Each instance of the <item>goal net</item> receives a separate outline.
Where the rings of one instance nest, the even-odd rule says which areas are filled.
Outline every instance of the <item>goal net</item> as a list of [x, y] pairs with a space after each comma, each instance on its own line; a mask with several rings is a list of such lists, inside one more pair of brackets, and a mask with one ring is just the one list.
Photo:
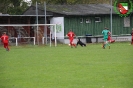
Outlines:
[[[43, 44], [52, 46], [52, 45], [56, 46], [57, 45], [56, 42], [56, 24], [1, 24], [0, 27], [0, 36], [1, 36], [3, 32], [7, 32], [7, 34], [9, 37], [9, 44], [12, 45], [16, 45], [16, 46], [28, 44], [31, 45], [41, 45]], [[53, 40], [52, 36], [51, 31], [54, 31], [54, 41], [51, 40]], [[54, 42], [54, 44], [51, 43]]]

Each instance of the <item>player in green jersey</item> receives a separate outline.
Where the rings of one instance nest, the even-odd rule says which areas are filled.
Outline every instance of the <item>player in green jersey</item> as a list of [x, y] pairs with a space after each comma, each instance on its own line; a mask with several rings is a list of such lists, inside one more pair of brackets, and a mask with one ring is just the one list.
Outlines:
[[109, 32], [108, 28], [104, 27], [106, 28], [102, 31], [104, 43], [103, 46], [104, 50], [107, 44], [108, 45], [110, 50], [110, 46], [107, 39], [108, 39], [108, 36]]

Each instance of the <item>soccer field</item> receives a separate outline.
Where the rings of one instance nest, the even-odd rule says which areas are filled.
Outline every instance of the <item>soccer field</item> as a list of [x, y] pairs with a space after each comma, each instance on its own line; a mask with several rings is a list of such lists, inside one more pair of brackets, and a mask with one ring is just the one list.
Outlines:
[[105, 48], [107, 49], [102, 49], [102, 44], [88, 44], [87, 47], [83, 47], [79, 46], [76, 48], [71, 48], [67, 45], [58, 45], [57, 47], [51, 46], [53, 47], [45, 46], [31, 46], [33, 45], [25, 46], [10, 46], [11, 50], [9, 52], [5, 50], [1, 45], [0, 48], [0, 88], [133, 88], [133, 46], [129, 45], [129, 41], [128, 43], [115, 43], [111, 44], [111, 49]]

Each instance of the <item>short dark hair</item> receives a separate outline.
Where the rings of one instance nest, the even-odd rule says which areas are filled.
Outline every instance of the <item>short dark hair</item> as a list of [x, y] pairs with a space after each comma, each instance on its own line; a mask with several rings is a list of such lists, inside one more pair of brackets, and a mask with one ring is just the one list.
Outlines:
[[106, 26], [105, 29], [108, 29]]
[[3, 32], [3, 34], [6, 34], [6, 32]]

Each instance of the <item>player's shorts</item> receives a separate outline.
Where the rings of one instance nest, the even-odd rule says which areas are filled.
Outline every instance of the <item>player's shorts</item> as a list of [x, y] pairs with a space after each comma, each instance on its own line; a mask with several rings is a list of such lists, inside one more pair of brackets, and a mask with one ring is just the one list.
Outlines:
[[8, 43], [2, 43], [4, 44], [4, 48], [6, 48], [8, 45]]
[[105, 43], [108, 39], [109, 38], [107, 38], [102, 39], [104, 40]]
[[71, 39], [70, 42], [70, 44], [73, 43], [73, 39]]

